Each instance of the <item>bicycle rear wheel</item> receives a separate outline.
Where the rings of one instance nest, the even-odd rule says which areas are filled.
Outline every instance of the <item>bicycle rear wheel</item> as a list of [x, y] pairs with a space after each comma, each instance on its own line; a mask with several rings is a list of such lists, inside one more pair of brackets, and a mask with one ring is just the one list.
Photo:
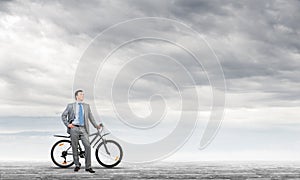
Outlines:
[[116, 141], [110, 140], [105, 140], [105, 145], [103, 141], [99, 144], [95, 152], [95, 155], [98, 162], [101, 165], [108, 168], [111, 168], [118, 165], [121, 161], [123, 156], [123, 152], [121, 147]]
[[53, 146], [51, 150], [51, 158], [54, 164], [60, 167], [65, 168], [72, 166], [74, 164], [72, 152], [71, 141], [69, 140], [61, 140], [57, 142], [53, 145]]

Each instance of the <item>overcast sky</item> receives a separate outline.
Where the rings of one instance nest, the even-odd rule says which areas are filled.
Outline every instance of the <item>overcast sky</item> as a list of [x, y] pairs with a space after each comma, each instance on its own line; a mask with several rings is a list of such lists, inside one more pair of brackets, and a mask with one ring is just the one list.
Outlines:
[[[188, 26], [200, 34], [214, 51], [220, 62], [226, 82], [226, 111], [223, 121], [223, 128], [231, 128], [246, 127], [251, 132], [272, 131], [279, 131], [282, 127], [285, 134], [297, 135], [300, 123], [299, 107], [300, 101], [300, 39], [300, 2], [295, 0], [283, 1], [222, 1], [178, 0], [162, 1], [158, 0], [98, 1], [69, 0], [63, 1], [56, 0], [50, 1], [35, 0], [29, 1], [15, 0], [2, 0], [0, 4], [0, 83], [1, 102], [0, 116], [34, 116], [38, 117], [53, 116], [59, 116], [67, 103], [73, 101], [73, 83], [80, 60], [93, 39], [104, 30], [118, 23], [135, 18], [152, 17], [160, 17], [175, 20]], [[215, 77], [207, 77], [211, 69], [196, 68], [178, 48], [165, 42], [144, 41], [135, 43], [125, 47], [112, 56], [102, 72], [107, 75], [104, 80], [100, 78], [96, 79], [97, 100], [96, 104], [107, 110], [102, 112], [109, 117], [112, 109], [108, 106], [110, 102], [106, 95], [102, 85], [109, 88], [113, 75], [122, 72], [118, 67], [122, 60], [143, 53], [156, 52], [168, 57], [153, 55], [138, 58], [144, 63], [128, 65], [122, 75], [117, 86], [118, 92], [127, 91], [126, 78], [149, 70], [168, 73], [169, 78], [178, 80], [182, 86], [186, 86], [183, 74], [172, 61], [171, 57], [179, 63], [184, 64], [195, 81], [195, 85], [200, 101], [199, 111], [204, 113], [201, 117], [206, 118], [212, 104], [211, 89], [208, 79]], [[180, 109], [178, 89], [167, 79], [150, 76], [136, 82], [131, 94], [131, 106], [139, 116], [143, 117], [152, 112], [148, 103], [150, 97], [158, 91], [163, 97], [169, 108], [174, 111]], [[143, 26], [137, 27], [136, 31], [154, 31], [158, 34], [174, 35], [175, 42], [185, 42], [183, 36], [175, 36], [174, 30], [158, 23], [154, 29], [147, 29]], [[136, 32], [128, 32], [125, 28], [123, 32], [105, 38], [103, 42], [107, 47], [99, 47], [100, 51], [104, 51], [119, 40], [128, 38]], [[194, 111], [193, 103], [195, 99], [190, 93], [188, 88], [184, 88], [187, 104], [185, 111]], [[153, 101], [155, 107], [161, 107], [160, 101]], [[292, 140], [290, 144], [300, 143], [298, 140]], [[203, 55], [212, 53], [205, 50]], [[88, 68], [84, 70], [89, 72]]]

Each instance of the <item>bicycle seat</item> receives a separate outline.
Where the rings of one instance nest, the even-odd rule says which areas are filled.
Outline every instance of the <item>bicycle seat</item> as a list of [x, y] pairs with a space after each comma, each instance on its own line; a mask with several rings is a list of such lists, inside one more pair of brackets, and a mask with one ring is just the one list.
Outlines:
[[66, 138], [70, 138], [70, 136], [60, 135], [54, 135], [54, 137], [59, 137]]

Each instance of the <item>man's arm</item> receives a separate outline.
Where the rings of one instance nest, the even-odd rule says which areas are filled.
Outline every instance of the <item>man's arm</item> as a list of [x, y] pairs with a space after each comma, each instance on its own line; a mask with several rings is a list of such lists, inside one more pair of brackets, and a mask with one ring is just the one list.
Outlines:
[[88, 117], [90, 121], [93, 125], [95, 128], [100, 128], [98, 124], [96, 122], [92, 113], [89, 104], [88, 106]]
[[61, 116], [61, 118], [66, 127], [68, 127], [69, 124], [68, 119], [69, 109], [69, 105], [67, 105], [66, 109], [64, 111]]

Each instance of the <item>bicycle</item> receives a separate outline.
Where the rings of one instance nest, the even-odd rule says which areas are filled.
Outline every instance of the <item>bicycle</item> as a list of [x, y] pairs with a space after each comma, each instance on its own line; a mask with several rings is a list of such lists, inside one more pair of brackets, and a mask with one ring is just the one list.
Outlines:
[[[98, 128], [97, 130], [98, 131], [94, 133], [89, 135], [90, 137], [95, 136], [91, 142], [90, 141], [91, 146], [95, 141], [95, 144], [91, 147], [95, 148], [95, 147], [98, 143], [95, 153], [96, 158], [99, 164], [107, 168], [111, 168], [117, 166], [121, 161], [123, 157], [123, 151], [120, 145], [116, 141], [112, 140], [108, 140], [103, 137], [111, 133], [104, 133], [102, 136], [102, 132], [104, 128], [102, 125], [101, 132]], [[73, 165], [74, 164], [73, 157], [72, 149], [71, 145], [70, 136], [58, 135], [54, 135], [54, 137], [69, 138], [57, 141], [52, 147], [51, 152], [51, 158], [54, 164], [62, 168], [67, 168]], [[85, 152], [82, 147], [81, 143], [78, 143], [78, 154], [80, 158], [84, 158], [85, 154]]]

